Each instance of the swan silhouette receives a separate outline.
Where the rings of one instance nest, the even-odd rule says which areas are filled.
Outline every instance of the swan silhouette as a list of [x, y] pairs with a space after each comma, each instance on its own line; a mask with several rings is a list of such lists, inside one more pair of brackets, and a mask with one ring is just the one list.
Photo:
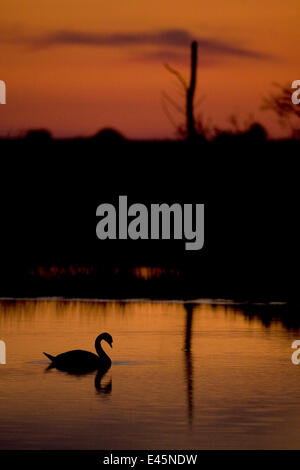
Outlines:
[[50, 366], [63, 371], [82, 372], [82, 373], [95, 370], [100, 370], [105, 371], [111, 367], [111, 360], [102, 348], [101, 344], [102, 340], [107, 342], [112, 347], [113, 340], [110, 334], [105, 332], [98, 336], [95, 341], [95, 348], [98, 355], [84, 350], [73, 350], [54, 356], [44, 352], [43, 354], [52, 361]]

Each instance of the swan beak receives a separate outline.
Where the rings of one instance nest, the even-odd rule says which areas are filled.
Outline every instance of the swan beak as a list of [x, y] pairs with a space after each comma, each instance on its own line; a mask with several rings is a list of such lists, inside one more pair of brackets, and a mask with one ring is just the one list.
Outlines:
[[110, 347], [112, 348], [113, 347], [111, 342], [110, 344], [109, 342]]

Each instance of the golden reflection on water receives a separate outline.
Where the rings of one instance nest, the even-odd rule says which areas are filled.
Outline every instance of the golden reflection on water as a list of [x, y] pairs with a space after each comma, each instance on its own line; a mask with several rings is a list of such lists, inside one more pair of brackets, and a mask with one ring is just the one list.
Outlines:
[[[5, 340], [7, 351], [7, 365], [0, 367], [0, 448], [18, 448], [37, 449], [50, 448], [83, 449], [226, 448], [300, 448], [300, 439], [297, 435], [300, 419], [299, 369], [291, 363], [291, 344], [298, 332], [286, 330], [278, 321], [266, 329], [257, 317], [250, 319], [244, 316], [241, 309], [228, 305], [164, 302], [115, 302], [44, 300], [4, 301], [0, 301], [0, 339]], [[106, 348], [113, 361], [111, 369], [102, 377], [95, 373], [81, 376], [73, 376], [54, 370], [47, 370], [48, 362], [42, 354], [43, 350], [53, 355], [72, 349], [85, 349], [93, 351], [96, 335], [106, 330], [114, 337], [114, 349]]]

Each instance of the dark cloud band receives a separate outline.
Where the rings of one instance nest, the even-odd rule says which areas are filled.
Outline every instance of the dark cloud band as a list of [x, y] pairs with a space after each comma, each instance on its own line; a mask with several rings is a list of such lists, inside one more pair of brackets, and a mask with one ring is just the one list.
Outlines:
[[188, 46], [192, 40], [197, 40], [200, 54], [213, 55], [226, 55], [262, 59], [271, 58], [265, 54], [243, 48], [215, 39], [197, 37], [186, 30], [180, 29], [170, 29], [154, 32], [147, 32], [133, 33], [129, 32], [108, 34], [70, 31], [59, 31], [38, 37], [30, 41], [32, 45], [40, 47], [46, 47], [64, 45], [91, 46], [104, 47], [121, 47], [144, 46], [156, 46], [180, 49]]

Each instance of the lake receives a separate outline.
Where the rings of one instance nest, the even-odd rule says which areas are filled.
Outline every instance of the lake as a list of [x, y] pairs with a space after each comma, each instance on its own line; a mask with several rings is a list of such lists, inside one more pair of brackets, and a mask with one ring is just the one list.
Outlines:
[[[286, 325], [276, 312], [283, 305], [253, 306], [236, 305], [232, 302], [203, 300], [191, 303], [164, 301], [111, 301], [50, 299], [28, 300], [1, 299], [0, 304], [0, 339], [6, 343], [7, 365], [0, 365], [0, 449], [247, 449], [300, 449], [300, 367], [291, 363], [291, 343], [300, 337], [299, 327]], [[42, 351], [55, 355], [71, 349], [86, 349], [94, 352], [94, 342], [97, 334], [108, 331], [114, 339], [113, 350], [105, 343], [104, 348], [113, 361], [112, 366], [102, 378], [95, 373], [76, 376], [53, 369], [47, 370], [49, 363]], [[274, 316], [264, 317], [264, 311], [274, 312]]]

